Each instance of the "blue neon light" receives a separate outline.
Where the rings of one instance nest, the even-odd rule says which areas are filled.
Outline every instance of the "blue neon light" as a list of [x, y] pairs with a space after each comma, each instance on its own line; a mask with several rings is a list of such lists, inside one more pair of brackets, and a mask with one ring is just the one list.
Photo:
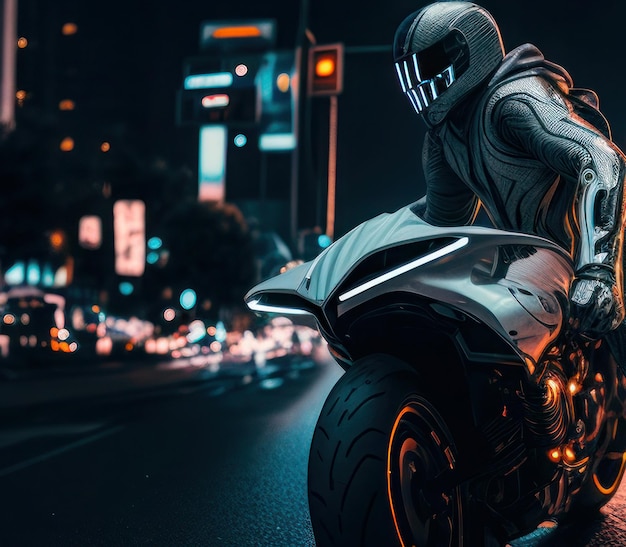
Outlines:
[[184, 90], [218, 88], [229, 87], [233, 84], [233, 75], [227, 71], [222, 73], [200, 74], [187, 76], [184, 81]]

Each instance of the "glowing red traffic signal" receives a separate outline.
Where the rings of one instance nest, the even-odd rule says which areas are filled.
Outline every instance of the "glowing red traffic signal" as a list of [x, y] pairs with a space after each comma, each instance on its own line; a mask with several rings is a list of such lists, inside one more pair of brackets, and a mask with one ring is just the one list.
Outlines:
[[316, 77], [325, 78], [333, 75], [336, 69], [336, 63], [334, 58], [329, 56], [319, 58], [316, 62], [314, 70]]
[[342, 92], [343, 84], [343, 43], [332, 44], [316, 46], [309, 48], [308, 65], [308, 94], [311, 96], [330, 95], [336, 95]]

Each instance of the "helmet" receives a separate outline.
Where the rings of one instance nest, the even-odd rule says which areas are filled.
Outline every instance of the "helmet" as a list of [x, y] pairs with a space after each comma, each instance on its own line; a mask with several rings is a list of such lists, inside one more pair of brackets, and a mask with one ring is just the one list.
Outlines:
[[396, 32], [393, 46], [396, 71], [403, 91], [408, 97], [413, 107], [424, 119], [428, 126], [434, 126], [442, 122], [453, 107], [463, 98], [490, 76], [500, 64], [504, 56], [504, 47], [497, 23], [485, 9], [473, 3], [458, 1], [441, 1], [430, 4], [411, 14], [401, 23]]

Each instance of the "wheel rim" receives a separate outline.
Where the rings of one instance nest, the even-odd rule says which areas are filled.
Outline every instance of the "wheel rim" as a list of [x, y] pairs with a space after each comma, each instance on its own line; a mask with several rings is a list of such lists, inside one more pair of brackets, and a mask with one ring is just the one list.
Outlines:
[[620, 484], [626, 467], [626, 453], [614, 453], [606, 456], [600, 461], [596, 470], [593, 475], [593, 480], [596, 487], [601, 494], [606, 495], [613, 495]]
[[450, 435], [442, 419], [427, 401], [422, 399], [411, 401], [404, 405], [397, 417], [390, 438], [388, 453], [388, 493], [393, 519], [402, 547], [458, 545], [461, 537], [461, 498], [459, 488], [453, 484], [453, 474], [456, 466], [455, 451]]

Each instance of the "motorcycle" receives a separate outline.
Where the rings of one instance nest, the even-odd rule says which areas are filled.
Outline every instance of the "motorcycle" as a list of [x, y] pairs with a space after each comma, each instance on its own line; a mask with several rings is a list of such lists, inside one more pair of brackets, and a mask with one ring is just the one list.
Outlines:
[[567, 517], [599, 509], [617, 492], [626, 464], [626, 427], [624, 416], [626, 382], [605, 340], [586, 341], [571, 335], [568, 319], [568, 290], [573, 277], [572, 259], [562, 248], [541, 237], [480, 226], [438, 227], [427, 224], [409, 205], [393, 213], [384, 213], [355, 227], [312, 260], [258, 284], [244, 297], [249, 308], [259, 314], [312, 314], [333, 358], [345, 371], [324, 402], [312, 439], [308, 465], [308, 503], [317, 546], [459, 546], [501, 545]]

